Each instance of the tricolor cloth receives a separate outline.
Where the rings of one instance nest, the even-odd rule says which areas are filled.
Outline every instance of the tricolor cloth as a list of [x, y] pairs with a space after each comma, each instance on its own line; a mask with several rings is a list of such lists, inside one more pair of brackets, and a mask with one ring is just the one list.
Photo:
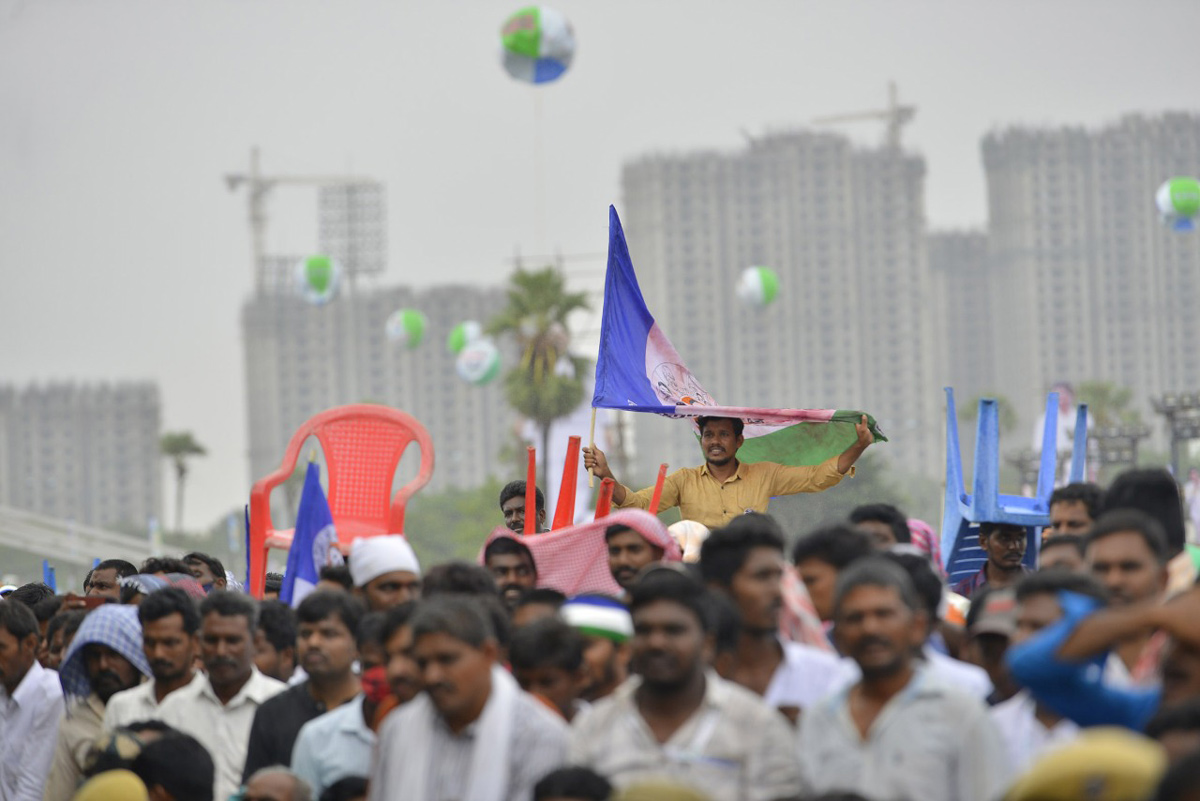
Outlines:
[[[604, 534], [608, 526], [619, 525], [627, 526], [664, 551], [663, 561], [681, 561], [682, 554], [678, 545], [657, 517], [642, 510], [631, 509], [619, 511], [597, 520], [540, 534], [525, 536], [516, 534], [502, 525], [495, 528], [481, 549], [478, 558], [480, 565], [484, 562], [483, 555], [488, 545], [497, 538], [508, 537], [528, 547], [534, 559], [538, 577], [538, 586], [556, 589], [569, 596], [593, 593], [620, 595], [623, 591], [613, 578], [608, 566], [607, 545]], [[352, 553], [351, 564], [353, 569], [354, 557]]]
[[632, 615], [624, 604], [612, 598], [593, 595], [587, 595], [570, 599], [564, 603], [559, 612], [561, 618], [570, 626], [588, 636], [608, 639], [619, 644], [628, 641], [633, 635]]
[[[599, 351], [596, 366], [593, 407], [693, 418], [703, 416], [739, 418], [745, 422], [745, 440], [736, 457], [746, 463], [766, 461], [795, 466], [814, 466], [842, 453], [857, 440], [856, 426], [864, 412], [827, 409], [770, 409], [754, 407], [720, 406], [702, 387], [649, 312], [639, 287], [618, 215], [610, 205], [610, 235]], [[871, 416], [867, 415], [869, 426], [877, 441], [887, 441]]]
[[356, 539], [351, 548], [349, 570], [355, 587], [362, 587], [377, 578], [391, 572], [406, 571], [420, 576], [420, 565], [415, 553], [405, 537], [397, 534]]
[[128, 605], [107, 604], [98, 607], [87, 614], [80, 626], [59, 668], [60, 680], [66, 695], [86, 697], [93, 691], [84, 658], [84, 649], [90, 644], [104, 645], [121, 655], [146, 677], [152, 676], [143, 647], [142, 629], [136, 606]]

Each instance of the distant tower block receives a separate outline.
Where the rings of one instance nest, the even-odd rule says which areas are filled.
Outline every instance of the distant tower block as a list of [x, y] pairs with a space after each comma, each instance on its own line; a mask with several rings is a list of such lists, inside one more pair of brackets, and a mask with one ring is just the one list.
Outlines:
[[376, 275], [384, 272], [387, 260], [386, 209], [386, 194], [383, 184], [371, 181], [358, 181], [350, 183], [338, 183], [320, 186], [318, 199], [319, 236], [319, 250], [339, 262], [351, 280], [360, 275]]

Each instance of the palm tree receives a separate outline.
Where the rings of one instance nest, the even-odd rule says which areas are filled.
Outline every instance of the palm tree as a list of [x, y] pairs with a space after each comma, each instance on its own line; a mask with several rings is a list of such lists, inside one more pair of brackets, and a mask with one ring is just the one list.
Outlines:
[[513, 408], [539, 425], [541, 436], [542, 469], [541, 484], [546, 487], [549, 432], [553, 421], [569, 414], [583, 400], [584, 386], [583, 376], [589, 365], [589, 360], [569, 354], [570, 335], [566, 321], [571, 312], [590, 308], [584, 292], [566, 292], [564, 276], [554, 266], [535, 271], [520, 268], [511, 276], [506, 307], [487, 324], [487, 334], [509, 335], [514, 338], [522, 355], [518, 364], [505, 374], [504, 383], [506, 398]]
[[192, 432], [168, 432], [163, 434], [160, 439], [160, 450], [162, 455], [170, 459], [175, 470], [176, 484], [175, 531], [182, 531], [184, 488], [188, 468], [187, 461], [189, 457], [206, 455], [206, 449], [194, 439]]
[[1142, 423], [1140, 412], [1133, 405], [1133, 392], [1131, 388], [1106, 381], [1085, 381], [1078, 385], [1077, 400], [1088, 405], [1089, 417], [1098, 426], [1135, 425]]

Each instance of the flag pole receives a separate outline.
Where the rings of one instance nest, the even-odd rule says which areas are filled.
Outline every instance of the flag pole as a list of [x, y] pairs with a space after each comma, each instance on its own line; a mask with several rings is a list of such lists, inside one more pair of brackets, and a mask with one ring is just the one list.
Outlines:
[[648, 510], [651, 514], [657, 514], [665, 481], [668, 465], [667, 463], [661, 463], [650, 503]]
[[[591, 413], [589, 435], [589, 446], [593, 451], [595, 448], [595, 443], [596, 407], [592, 406]], [[588, 488], [594, 488], [594, 468], [588, 468]]]
[[527, 471], [524, 524], [523, 534], [528, 535], [536, 533], [537, 512], [536, 507], [536, 452], [534, 446], [527, 446]]

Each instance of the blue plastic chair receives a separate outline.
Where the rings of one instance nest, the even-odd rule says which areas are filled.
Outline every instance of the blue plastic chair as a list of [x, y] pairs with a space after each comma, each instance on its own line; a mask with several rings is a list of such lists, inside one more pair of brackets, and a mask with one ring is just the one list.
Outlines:
[[[1030, 569], [1036, 566], [1041, 529], [1049, 524], [1049, 498], [1053, 491], [1058, 462], [1057, 445], [1058, 392], [1048, 394], [1037, 487], [1034, 497], [1000, 494], [999, 489], [1000, 459], [998, 409], [994, 399], [980, 399], [974, 462], [973, 493], [966, 493], [953, 390], [947, 386], [946, 426], [947, 444], [945, 500], [942, 527], [941, 553], [950, 586], [978, 572], [987, 558], [978, 540], [980, 522], [1010, 523], [1026, 527], [1029, 546], [1024, 557]], [[1069, 482], [1083, 481], [1086, 460], [1087, 434], [1087, 406], [1081, 403], [1077, 410]]]

